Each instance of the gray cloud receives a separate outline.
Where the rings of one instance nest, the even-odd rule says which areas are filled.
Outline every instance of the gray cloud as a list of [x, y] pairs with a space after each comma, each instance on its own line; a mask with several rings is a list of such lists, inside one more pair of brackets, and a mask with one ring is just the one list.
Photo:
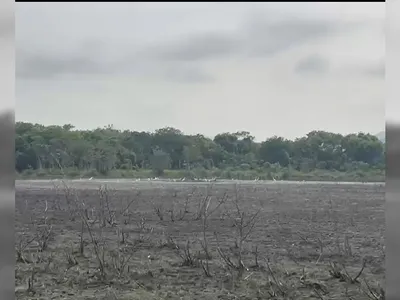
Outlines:
[[[344, 28], [342, 22], [330, 20], [304, 19], [283, 19], [270, 22], [265, 20], [266, 15], [262, 18], [253, 18], [247, 23], [242, 23], [236, 31], [224, 32], [212, 31], [182, 35], [178, 38], [170, 39], [141, 46], [118, 45], [111, 40], [97, 41], [83, 40], [76, 44], [73, 51], [57, 51], [46, 49], [23, 51], [17, 43], [17, 52], [16, 75], [21, 78], [50, 78], [67, 74], [72, 75], [130, 73], [137, 73], [146, 68], [146, 64], [152, 65], [156, 61], [177, 64], [172, 67], [159, 64], [155, 72], [167, 74], [166, 79], [177, 80], [183, 82], [208, 82], [214, 80], [201, 69], [200, 64], [205, 60], [222, 59], [232, 56], [268, 57], [317, 39], [327, 37]], [[194, 64], [190, 69], [181, 66], [183, 62], [190, 62], [199, 64], [196, 68]], [[115, 55], [109, 55], [110, 50]], [[349, 25], [346, 30], [352, 29]]]
[[4, 40], [14, 38], [15, 28], [14, 8], [15, 2], [13, 1], [8, 0], [4, 0], [0, 2], [0, 39]]
[[[121, 129], [150, 130], [168, 125], [179, 128], [189, 133], [201, 133], [212, 136], [219, 132], [238, 130], [237, 119], [260, 140], [275, 134], [293, 138], [315, 129], [321, 129], [343, 133], [363, 131], [378, 132], [384, 128], [383, 81], [367, 75], [369, 67], [373, 67], [385, 55], [383, 30], [385, 3], [366, 3], [361, 10], [356, 3], [236, 3], [229, 6], [223, 3], [182, 4], [178, 3], [110, 3], [84, 4], [17, 3], [16, 34], [17, 58], [17, 85], [8, 84], [11, 98], [17, 96], [17, 120], [53, 124], [72, 123], [80, 128], [92, 128], [104, 125], [104, 119]], [[309, 63], [313, 54], [330, 62], [329, 71], [323, 76], [300, 76], [293, 71], [297, 62], [301, 71], [313, 69], [314, 74], [324, 69], [316, 63]], [[274, 126], [282, 121], [282, 115], [300, 126]], [[230, 116], [221, 123], [220, 112], [228, 107]], [[253, 108], [250, 114], [243, 114], [243, 107]], [[260, 130], [259, 119], [264, 120], [264, 125]], [[344, 112], [339, 107], [351, 107]], [[363, 114], [358, 114], [362, 103]], [[376, 69], [370, 74], [379, 74]]]
[[170, 61], [197, 61], [225, 57], [231, 55], [270, 56], [278, 53], [303, 44], [311, 40], [329, 36], [343, 28], [340, 23], [330, 20], [285, 19], [269, 22], [264, 19], [256, 18], [244, 24], [237, 32], [223, 33], [205, 33], [192, 36], [182, 37], [181, 39], [170, 42], [157, 45], [143, 51], [144, 55], [151, 58]]
[[294, 72], [298, 74], [309, 73], [320, 74], [324, 74], [328, 72], [329, 70], [329, 60], [319, 55], [315, 54], [314, 54], [300, 60], [295, 66], [294, 68]]
[[194, 66], [189, 67], [181, 64], [175, 64], [171, 66], [149, 62], [141, 62], [133, 57], [122, 61], [118, 60], [113, 60], [106, 62], [101, 59], [101, 56], [91, 55], [84, 52], [71, 53], [67, 54], [49, 55], [35, 53], [33, 54], [26, 51], [18, 51], [16, 63], [16, 76], [20, 78], [29, 79], [46, 79], [55, 78], [65, 75], [80, 76], [101, 74], [102, 75], [124, 74], [139, 75], [149, 75], [161, 78], [167, 81], [172, 81], [184, 83], [201, 83], [214, 81], [214, 78], [200, 67]]
[[100, 61], [95, 61], [91, 58], [84, 55], [65, 55], [60, 56], [50, 55], [45, 53], [41, 54], [37, 53], [33, 54], [28, 54], [21, 51], [17, 51], [16, 68], [16, 76], [23, 78], [48, 78], [55, 77], [59, 75], [100, 73], [106, 70]]
[[168, 80], [184, 83], [207, 83], [214, 82], [215, 78], [211, 75], [207, 73], [200, 68], [192, 67], [185, 67], [179, 66], [181, 67], [174, 66], [167, 69], [164, 74], [164, 78]]
[[359, 77], [368, 77], [374, 80], [377, 79], [381, 79], [381, 80], [385, 79], [386, 70], [385, 63], [383, 60], [374, 60], [376, 61], [372, 61], [360, 63], [348, 66], [345, 66], [341, 69], [342, 73], [349, 74]]
[[11, 14], [2, 14], [0, 17], [0, 38], [5, 39], [13, 38], [15, 33], [15, 23], [14, 16]]
[[6, 109], [14, 108], [15, 104], [15, 30], [14, 9], [15, 1], [3, 0], [0, 3], [0, 67], [1, 65], [0, 74], [0, 89], [1, 93], [0, 112]]
[[382, 62], [377, 63], [367, 68], [364, 68], [363, 70], [365, 74], [373, 77], [384, 78], [385, 76], [386, 70], [385, 72], [386, 67], [385, 66], [385, 62], [382, 61]]
[[332, 35], [340, 29], [340, 23], [330, 20], [294, 19], [290, 19], [273, 22], [269, 22], [264, 20], [257, 19], [251, 21], [246, 28], [246, 41], [248, 44], [248, 50], [250, 55], [257, 56], [270, 56], [316, 39], [325, 38], [330, 35]]
[[241, 41], [228, 34], [206, 33], [187, 37], [160, 45], [154, 46], [149, 49], [147, 49], [143, 52], [144, 56], [157, 59], [169, 61], [197, 61], [207, 59], [218, 58], [222, 56], [237, 52], [237, 51], [241, 46]]

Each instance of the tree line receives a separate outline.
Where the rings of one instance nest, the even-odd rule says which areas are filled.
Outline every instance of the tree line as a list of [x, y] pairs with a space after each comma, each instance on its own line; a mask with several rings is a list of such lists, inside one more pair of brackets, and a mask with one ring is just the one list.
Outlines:
[[277, 136], [271, 137], [262, 142], [257, 142], [249, 132], [241, 131], [234, 133], [221, 133], [210, 139], [202, 134], [188, 135], [178, 129], [170, 127], [161, 128], [153, 132], [118, 130], [111, 125], [93, 130], [76, 130], [73, 125], [49, 126], [24, 122], [17, 122], [15, 140], [15, 166], [17, 173], [29, 170], [73, 168], [79, 170], [93, 170], [106, 176], [111, 170], [128, 170], [151, 169], [160, 177], [166, 169], [177, 170], [188, 170], [196, 168], [211, 169], [219, 169], [234, 168], [243, 170], [266, 169], [276, 166], [302, 172], [308, 172], [319, 169], [345, 172], [349, 171], [374, 169], [381, 170], [385, 168], [385, 146], [376, 136], [366, 133], [361, 133], [344, 135], [323, 131], [312, 131], [303, 137], [292, 140]]

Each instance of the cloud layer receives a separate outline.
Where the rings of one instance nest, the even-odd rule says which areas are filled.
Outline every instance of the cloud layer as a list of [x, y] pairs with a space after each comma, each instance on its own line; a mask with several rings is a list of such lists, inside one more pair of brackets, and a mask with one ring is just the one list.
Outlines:
[[15, 72], [15, 49], [14, 40], [15, 24], [13, 2], [9, 0], [0, 1], [0, 76], [0, 88], [1, 94], [0, 109], [0, 113], [5, 110], [14, 109], [14, 98], [15, 88], [14, 84]]
[[[359, 131], [366, 125], [350, 124], [350, 117], [357, 109], [352, 107], [361, 101], [365, 112], [374, 125], [367, 125], [364, 130], [381, 131], [379, 118], [383, 113], [384, 44], [384, 6], [379, 3], [368, 3], [361, 8], [350, 3], [280, 3], [236, 3], [228, 7], [218, 3], [199, 3], [191, 5], [173, 3], [166, 6], [160, 3], [136, 3], [68, 4], [59, 5], [19, 3], [17, 7], [16, 35], [17, 47], [17, 93], [20, 104], [21, 118], [31, 118], [23, 106], [32, 101], [40, 105], [47, 105], [52, 97], [58, 99], [50, 103], [62, 104], [67, 96], [76, 98], [83, 107], [92, 107], [95, 102], [109, 111], [115, 101], [125, 103], [129, 100], [129, 107], [140, 108], [144, 102], [158, 102], [162, 106], [174, 107], [170, 111], [185, 110], [187, 103], [196, 103], [198, 111], [206, 118], [218, 118], [218, 111], [224, 109], [233, 115], [224, 125], [208, 122], [208, 129], [200, 126], [202, 117], [188, 118], [179, 113], [177, 119], [170, 118], [169, 122], [189, 131], [203, 131], [210, 134], [223, 130], [250, 129], [257, 130], [260, 137], [275, 133], [271, 127], [277, 120], [269, 121], [268, 129], [261, 129], [250, 116], [242, 126], [235, 121], [243, 117], [239, 102], [265, 109], [281, 110], [292, 105], [287, 102], [302, 103], [303, 114], [308, 115], [307, 107], [317, 107], [322, 100], [335, 108], [351, 100], [345, 113], [349, 119], [347, 124], [335, 124], [336, 117], [327, 122], [318, 118], [301, 128], [293, 129], [288, 126], [278, 129], [285, 135], [299, 135], [301, 131], [322, 128], [339, 131]], [[164, 124], [158, 120], [169, 119], [155, 111], [153, 123], [140, 123], [141, 127], [151, 129]], [[78, 127], [101, 125], [102, 119], [84, 120], [76, 114]], [[130, 125], [127, 117], [112, 118], [111, 123], [121, 127], [135, 127], [137, 123]], [[95, 96], [96, 90], [82, 92], [85, 83], [107, 91]], [[339, 103], [334, 104], [331, 90], [335, 89]], [[381, 115], [371, 113], [380, 105], [382, 111]], [[45, 122], [55, 122], [56, 118], [44, 117]], [[369, 86], [363, 91], [355, 90], [360, 85]], [[268, 99], [268, 104], [261, 99]]]

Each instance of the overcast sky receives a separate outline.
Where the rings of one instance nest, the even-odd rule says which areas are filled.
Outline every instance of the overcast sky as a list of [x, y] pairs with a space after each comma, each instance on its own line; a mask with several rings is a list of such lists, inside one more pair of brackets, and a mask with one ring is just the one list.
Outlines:
[[342, 133], [362, 131], [376, 133], [384, 129], [385, 121], [384, 77], [385, 43], [384, 29], [385, 3], [150, 3], [111, 3], [16, 3], [16, 120], [47, 124], [72, 124], [79, 128], [93, 128], [110, 124], [120, 129], [153, 130], [166, 126], [173, 126], [187, 133], [202, 133], [210, 137], [221, 132], [250, 131], [259, 141], [276, 134], [292, 139], [313, 130], [324, 130]]
[[386, 13], [387, 11], [386, 20], [386, 57], [387, 65], [385, 81], [386, 85], [386, 101], [385, 105], [386, 111], [386, 120], [392, 124], [400, 125], [400, 119], [399, 82], [398, 78], [400, 77], [400, 55], [399, 57], [400, 49], [400, 0], [394, 0], [386, 2]]
[[15, 83], [15, 55], [14, 30], [15, 26], [14, 19], [14, 1], [10, 0], [1, 0], [0, 3], [0, 99], [0, 113], [14, 109], [15, 103], [14, 99]]

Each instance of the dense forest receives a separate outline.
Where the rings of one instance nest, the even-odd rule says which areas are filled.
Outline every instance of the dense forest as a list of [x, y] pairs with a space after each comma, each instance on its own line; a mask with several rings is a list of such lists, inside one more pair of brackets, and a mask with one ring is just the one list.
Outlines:
[[75, 174], [95, 174], [101, 176], [110, 176], [117, 171], [130, 171], [123, 174], [133, 174], [142, 170], [151, 171], [154, 176], [167, 176], [168, 170], [181, 170], [192, 176], [208, 176], [212, 170], [216, 177], [231, 176], [220, 172], [228, 170], [237, 174], [248, 172], [261, 178], [270, 178], [279, 173], [282, 180], [288, 178], [292, 174], [306, 174], [317, 170], [328, 172], [356, 172], [362, 177], [364, 173], [372, 172], [383, 174], [385, 167], [385, 146], [375, 135], [363, 133], [344, 135], [321, 131], [313, 131], [301, 138], [290, 140], [275, 135], [259, 144], [249, 132], [223, 133], [218, 134], [212, 139], [199, 134], [195, 135], [187, 135], [177, 129], [169, 127], [159, 129], [154, 132], [122, 131], [109, 126], [92, 130], [75, 130], [73, 125], [55, 126], [47, 126], [17, 121], [15, 141], [15, 167], [18, 174], [48, 172], [60, 175], [66, 170]]

